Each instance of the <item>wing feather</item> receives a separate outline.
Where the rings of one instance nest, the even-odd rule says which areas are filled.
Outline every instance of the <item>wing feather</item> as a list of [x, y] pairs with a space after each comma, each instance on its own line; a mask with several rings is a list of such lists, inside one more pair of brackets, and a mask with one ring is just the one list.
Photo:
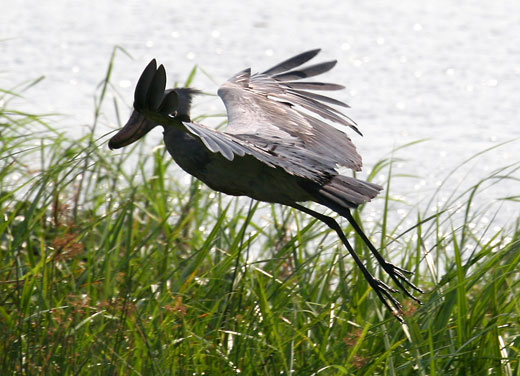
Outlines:
[[315, 90], [322, 90], [326, 91], [341, 90], [346, 88], [342, 85], [332, 83], [312, 82], [285, 82], [283, 85], [294, 89]]
[[189, 132], [198, 137], [209, 150], [214, 153], [220, 153], [227, 159], [231, 161], [233, 160], [235, 155], [244, 156], [247, 150], [242, 146], [233, 142], [222, 133], [214, 131], [213, 130], [194, 123], [183, 122]]
[[[350, 138], [342, 131], [330, 125], [347, 126], [359, 133], [354, 121], [333, 106], [349, 107], [345, 103], [324, 95], [312, 93], [307, 90], [338, 90], [345, 87], [333, 83], [311, 82], [298, 80], [319, 75], [330, 70], [337, 64], [335, 60], [299, 68], [318, 54], [320, 50], [311, 50], [284, 61], [261, 73], [252, 74], [250, 69], [238, 73], [220, 87], [218, 93], [226, 106], [228, 117], [228, 126], [224, 133], [235, 138], [253, 145], [269, 145], [283, 151], [284, 156], [293, 158], [303, 164], [310, 163], [314, 168], [333, 172], [340, 164], [357, 171], [361, 169], [362, 160]], [[299, 156], [310, 158], [308, 162]]]
[[295, 70], [271, 76], [275, 79], [279, 81], [289, 81], [312, 77], [319, 75], [328, 71], [332, 69], [337, 63], [337, 61], [331, 61], [329, 62], [321, 63], [307, 67], [307, 68], [299, 70]]
[[209, 151], [220, 154], [231, 162], [236, 156], [241, 157], [248, 155], [253, 157], [270, 167], [274, 168], [278, 167], [284, 169], [287, 173], [315, 181], [319, 181], [336, 173], [333, 167], [323, 167], [333, 165], [335, 162], [325, 155], [320, 155], [311, 150], [304, 150], [292, 149], [285, 146], [272, 146], [277, 144], [275, 137], [270, 140], [257, 136], [244, 134], [240, 135], [231, 135], [208, 128], [196, 123], [183, 122], [188, 132], [200, 139]]
[[308, 91], [300, 90], [293, 90], [291, 89], [287, 92], [300, 96], [313, 99], [319, 102], [327, 102], [331, 104], [347, 108], [351, 108], [350, 107], [349, 105], [345, 103], [330, 97], [314, 93]]
[[321, 49], [315, 49], [300, 54], [286, 60], [267, 70], [262, 73], [265, 75], [269, 75], [271, 76], [279, 73], [284, 72], [299, 66], [305, 63], [310, 60], [314, 57], [319, 53]]

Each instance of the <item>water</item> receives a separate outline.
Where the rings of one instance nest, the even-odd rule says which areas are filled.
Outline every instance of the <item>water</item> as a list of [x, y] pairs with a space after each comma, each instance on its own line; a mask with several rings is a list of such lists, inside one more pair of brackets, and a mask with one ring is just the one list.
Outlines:
[[[170, 82], [184, 80], [195, 63], [209, 75], [198, 74], [195, 86], [209, 92], [215, 92], [219, 84], [236, 72], [249, 66], [258, 72], [303, 50], [322, 47], [322, 59], [338, 59], [339, 63], [325, 80], [346, 84], [347, 90], [336, 94], [353, 107], [347, 114], [357, 121], [365, 137], [351, 136], [364, 157], [366, 171], [398, 145], [425, 138], [430, 141], [397, 152], [395, 156], [404, 159], [393, 168], [396, 174], [415, 174], [418, 178], [398, 178], [392, 190], [413, 203], [429, 197], [449, 171], [477, 152], [520, 136], [520, 2], [504, 0], [492, 1], [352, 1], [288, 1], [268, 0], [260, 2], [226, 1], [74, 1], [56, 0], [42, 3], [34, 0], [11, 2], [3, 0], [0, 18], [0, 87], [8, 88], [24, 80], [45, 75], [45, 80], [25, 94], [23, 108], [36, 112], [58, 112], [66, 115], [58, 121], [72, 132], [84, 132], [93, 115], [93, 95], [97, 85], [104, 76], [113, 45], [122, 46], [133, 58], [118, 52], [113, 80], [122, 99], [131, 104], [135, 82], [144, 67], [153, 56], [166, 66]], [[495, 169], [520, 160], [520, 142], [516, 141], [493, 151], [461, 168], [450, 180], [442, 199], [458, 184], [472, 185]], [[520, 183], [508, 181], [495, 184], [481, 199], [487, 201], [520, 194]], [[203, 97], [198, 102], [194, 113], [224, 113], [224, 108], [218, 97]], [[507, 202], [501, 210], [502, 224], [518, 214], [518, 204]], [[107, 109], [100, 135], [116, 127], [114, 114]], [[154, 142], [161, 136], [156, 131]], [[378, 181], [384, 183], [383, 174]]]

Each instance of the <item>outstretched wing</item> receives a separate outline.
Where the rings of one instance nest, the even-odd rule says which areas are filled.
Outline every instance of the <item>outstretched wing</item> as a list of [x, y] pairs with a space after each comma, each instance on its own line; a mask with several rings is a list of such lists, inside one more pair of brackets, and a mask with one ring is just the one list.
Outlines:
[[300, 150], [288, 148], [278, 148], [261, 139], [256, 142], [252, 142], [243, 139], [231, 134], [220, 132], [196, 123], [186, 122], [182, 122], [188, 132], [200, 139], [206, 148], [213, 153], [218, 153], [231, 162], [236, 156], [241, 157], [248, 155], [273, 168], [280, 167], [290, 174], [318, 182], [324, 179], [331, 175], [335, 175], [334, 167], [327, 167], [327, 164], [332, 164], [313, 152], [304, 149]]
[[331, 105], [349, 107], [344, 103], [329, 97], [309, 91], [327, 91], [344, 89], [341, 85], [331, 83], [298, 81], [327, 72], [335, 66], [336, 61], [320, 63], [302, 68], [298, 68], [318, 54], [320, 50], [316, 49], [295, 56], [261, 73], [251, 74], [251, 70], [247, 69], [237, 74], [219, 88], [218, 93], [226, 106], [228, 117], [228, 128], [223, 132], [252, 144], [264, 144], [278, 147], [277, 151], [282, 154], [301, 155], [306, 154], [318, 168], [333, 170], [339, 165], [359, 171], [362, 165], [362, 160], [350, 138], [343, 132], [331, 126], [328, 122], [350, 127], [359, 133], [354, 122]]

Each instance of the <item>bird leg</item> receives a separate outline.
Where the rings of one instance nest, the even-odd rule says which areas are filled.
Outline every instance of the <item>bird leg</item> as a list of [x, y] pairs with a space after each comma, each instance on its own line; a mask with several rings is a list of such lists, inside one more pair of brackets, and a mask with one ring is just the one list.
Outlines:
[[[403, 322], [401, 316], [402, 306], [399, 301], [391, 295], [397, 291], [381, 281], [377, 279], [370, 273], [361, 260], [349, 242], [338, 223], [331, 217], [322, 214], [300, 205], [293, 203], [292, 207], [312, 216], [317, 219], [328, 225], [331, 229], [335, 230], [339, 237], [362, 272], [366, 280], [376, 293], [385, 306], [392, 312], [399, 321]], [[402, 278], [406, 279], [403, 273], [407, 272], [406, 270], [398, 268], [386, 262], [379, 253], [379, 259], [376, 255], [376, 257], [380, 263], [380, 258], [385, 263], [383, 267], [391, 276], [395, 273]], [[398, 286], [406, 291], [398, 279]], [[397, 280], [393, 276], [394, 281]]]
[[381, 254], [377, 250], [364, 233], [363, 231], [354, 218], [349, 210], [342, 210], [340, 214], [348, 220], [356, 232], [367, 246], [385, 272], [390, 276], [401, 290], [410, 298], [420, 304], [423, 303], [406, 289], [402, 282], [403, 282], [414, 290], [420, 293], [424, 292], [409, 280], [407, 276], [413, 274], [412, 272], [396, 266], [391, 263], [387, 262]]

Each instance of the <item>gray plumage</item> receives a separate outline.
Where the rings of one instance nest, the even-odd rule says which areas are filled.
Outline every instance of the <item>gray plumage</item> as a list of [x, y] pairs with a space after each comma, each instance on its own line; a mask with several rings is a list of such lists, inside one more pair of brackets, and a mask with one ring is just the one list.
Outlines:
[[214, 189], [235, 196], [245, 195], [258, 200], [291, 206], [315, 217], [334, 229], [383, 303], [400, 319], [401, 305], [392, 295], [396, 290], [373, 277], [368, 271], [353, 249], [335, 220], [299, 204], [305, 201], [313, 201], [328, 207], [347, 219], [365, 243], [379, 263], [405, 295], [419, 302], [405, 287], [421, 292], [407, 277], [409, 272], [385, 261], [353, 218], [350, 210], [373, 199], [383, 189], [378, 185], [338, 173], [338, 167], [343, 166], [356, 171], [361, 171], [362, 160], [353, 143], [346, 133], [332, 126], [348, 127], [361, 134], [353, 121], [334, 106], [348, 108], [348, 105], [336, 99], [309, 91], [329, 91], [343, 89], [342, 85], [302, 80], [325, 73], [336, 65], [336, 61], [327, 62], [301, 67], [320, 52], [316, 49], [297, 55], [261, 73], [252, 74], [249, 68], [233, 76], [219, 88], [218, 93], [227, 108], [228, 125], [223, 133], [190, 121], [190, 109], [192, 97], [200, 92], [190, 88], [177, 88], [165, 90], [166, 74], [163, 65], [158, 68], [154, 60], [147, 66], [137, 84], [134, 99], [134, 111], [128, 123], [108, 142], [111, 149], [127, 145], [142, 137], [157, 125], [164, 127], [164, 140], [168, 151], [179, 166]]

